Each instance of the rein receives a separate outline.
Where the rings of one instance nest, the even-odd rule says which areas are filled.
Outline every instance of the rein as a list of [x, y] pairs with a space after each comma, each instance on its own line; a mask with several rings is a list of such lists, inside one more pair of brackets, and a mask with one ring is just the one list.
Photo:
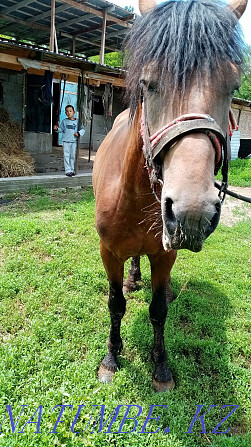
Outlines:
[[[147, 87], [143, 82], [140, 82], [142, 111], [140, 122], [141, 126], [141, 134], [143, 141], [143, 151], [145, 158], [151, 187], [158, 202], [160, 202], [160, 194], [159, 185], [163, 185], [161, 174], [161, 167], [158, 163], [157, 157], [162, 151], [164, 146], [171, 147], [176, 143], [177, 139], [194, 132], [204, 132], [210, 139], [216, 152], [215, 169], [214, 173], [217, 174], [221, 166], [222, 180], [220, 187], [219, 198], [223, 204], [227, 192], [228, 180], [228, 175], [229, 161], [231, 157], [230, 136], [225, 137], [220, 127], [211, 116], [204, 114], [194, 114], [194, 113], [182, 115], [166, 125], [156, 132], [151, 137], [148, 125], [147, 104], [146, 99]], [[230, 124], [232, 129], [236, 129], [236, 127], [232, 113], [230, 112]], [[222, 151], [223, 153], [223, 163], [222, 160]]]
[[[251, 198], [249, 197], [244, 196], [233, 192], [233, 191], [226, 189], [226, 194], [238, 199], [245, 202], [250, 203], [251, 203]], [[216, 188], [220, 190], [221, 186], [218, 182], [215, 182], [214, 185]]]

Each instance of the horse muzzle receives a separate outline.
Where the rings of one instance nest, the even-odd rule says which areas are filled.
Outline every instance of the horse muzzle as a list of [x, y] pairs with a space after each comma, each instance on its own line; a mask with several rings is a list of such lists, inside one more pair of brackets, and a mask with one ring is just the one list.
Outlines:
[[205, 240], [216, 228], [219, 222], [221, 210], [221, 204], [219, 199], [214, 203], [207, 203], [202, 207], [191, 207], [191, 209], [186, 209], [178, 203], [173, 202], [171, 198], [165, 198], [162, 202], [162, 211], [163, 229], [162, 242], [165, 250], [172, 249], [187, 249], [194, 252], [199, 252], [202, 248]]

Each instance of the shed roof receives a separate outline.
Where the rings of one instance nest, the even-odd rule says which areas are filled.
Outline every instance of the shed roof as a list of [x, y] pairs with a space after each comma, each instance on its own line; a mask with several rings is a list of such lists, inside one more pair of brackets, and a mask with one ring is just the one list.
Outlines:
[[[56, 0], [55, 5], [55, 24], [58, 47], [59, 51], [72, 51], [73, 41], [75, 46], [75, 54], [80, 54], [89, 57], [93, 55], [99, 54], [101, 41], [103, 19], [104, 11], [107, 11], [105, 49], [106, 52], [119, 51], [127, 31], [131, 26], [134, 20], [134, 15], [127, 10], [104, 0]], [[38, 46], [49, 45], [51, 28], [51, 0], [0, 0], [0, 33], [9, 36], [14, 37], [17, 41], [24, 40], [35, 43]]]
[[232, 106], [234, 105], [239, 106], [243, 108], [249, 109], [251, 112], [251, 102], [250, 100], [246, 100], [241, 98], [234, 97], [232, 100]]
[[57, 54], [47, 49], [42, 49], [30, 44], [19, 44], [15, 42], [0, 38], [0, 69], [2, 68], [20, 71], [24, 69], [35, 74], [43, 74], [44, 70], [49, 70], [55, 73], [54, 77], [58, 78], [65, 74], [70, 81], [77, 82], [79, 74], [84, 74], [85, 78], [89, 78], [89, 83], [96, 85], [109, 82], [118, 87], [124, 87], [125, 70], [95, 63], [85, 58], [76, 56], [68, 55], [61, 53]]

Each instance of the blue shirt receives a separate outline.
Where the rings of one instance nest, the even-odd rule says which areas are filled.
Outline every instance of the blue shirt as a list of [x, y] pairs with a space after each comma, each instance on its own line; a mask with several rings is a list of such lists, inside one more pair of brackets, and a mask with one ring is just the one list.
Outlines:
[[85, 130], [82, 124], [80, 130], [78, 130], [78, 119], [70, 120], [69, 118], [65, 118], [60, 124], [58, 128], [58, 132], [60, 133], [62, 132], [63, 134], [62, 138], [62, 142], [74, 142], [78, 139], [77, 138], [74, 134], [78, 131], [81, 136], [83, 136], [85, 132]]

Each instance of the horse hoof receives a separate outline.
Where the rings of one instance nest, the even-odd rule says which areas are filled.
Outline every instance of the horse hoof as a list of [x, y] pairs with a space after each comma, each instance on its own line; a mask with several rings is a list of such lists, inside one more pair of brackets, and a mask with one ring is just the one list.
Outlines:
[[143, 281], [139, 280], [135, 281], [130, 279], [131, 278], [126, 278], [128, 279], [124, 281], [123, 286], [123, 294], [125, 294], [137, 291], [138, 290], [143, 287]]
[[107, 383], [111, 383], [113, 379], [114, 374], [117, 372], [118, 368], [118, 364], [116, 355], [111, 352], [108, 352], [101, 363], [98, 372], [98, 377], [100, 381], [100, 382]]
[[171, 291], [170, 295], [169, 293], [167, 300], [169, 304], [170, 303], [174, 301], [177, 297], [177, 295]]
[[123, 294], [125, 294], [136, 291], [137, 290], [137, 286], [136, 286], [135, 282], [131, 281], [133, 280], [127, 279], [128, 280], [124, 281], [123, 286]]
[[116, 370], [111, 370], [107, 368], [101, 364], [99, 369], [98, 372], [98, 378], [100, 382], [105, 383], [111, 383], [113, 379], [114, 373], [115, 375]]
[[158, 392], [164, 392], [168, 390], [170, 391], [174, 388], [175, 384], [174, 380], [172, 378], [170, 381], [166, 382], [159, 382], [154, 379], [153, 378], [153, 383], [155, 391]]
[[168, 390], [171, 391], [173, 388], [175, 384], [171, 371], [168, 368], [165, 362], [156, 365], [155, 371], [153, 376], [153, 380], [154, 388], [156, 392], [164, 392]]

